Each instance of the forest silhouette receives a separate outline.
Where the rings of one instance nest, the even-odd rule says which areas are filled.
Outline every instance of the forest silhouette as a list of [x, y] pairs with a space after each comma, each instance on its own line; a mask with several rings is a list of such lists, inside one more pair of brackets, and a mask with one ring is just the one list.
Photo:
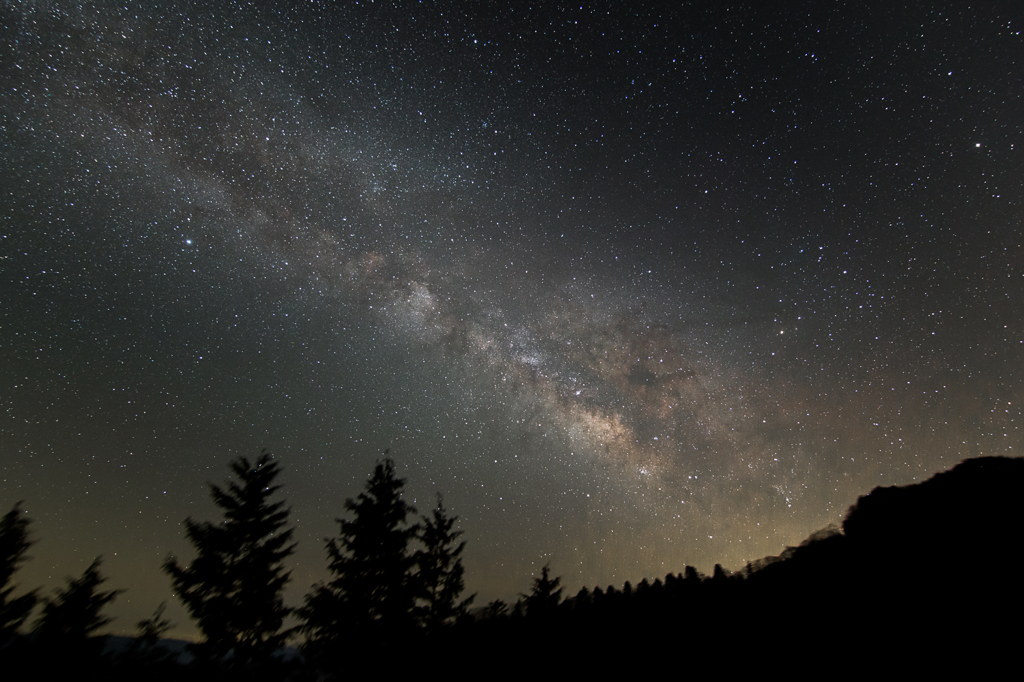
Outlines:
[[[122, 591], [105, 590], [100, 558], [50, 597], [23, 590], [13, 581], [31, 546], [30, 523], [18, 502], [0, 521], [0, 670], [6, 680], [38, 675], [46, 679], [339, 679], [352, 675], [437, 671], [441, 674], [635, 673], [644, 668], [732, 675], [791, 668], [799, 674], [850, 675], [880, 669], [951, 671], [962, 665], [976, 674], [1015, 662], [1024, 590], [1018, 573], [1022, 555], [1020, 491], [1024, 482], [1024, 458], [972, 458], [919, 484], [876, 488], [850, 507], [841, 526], [820, 530], [799, 545], [731, 572], [717, 564], [709, 577], [688, 566], [679, 573], [623, 586], [585, 588], [568, 598], [548, 565], [513, 605], [496, 601], [471, 611], [473, 596], [465, 596], [462, 556], [466, 547], [440, 496], [432, 512], [420, 518], [402, 496], [404, 483], [390, 458], [379, 460], [362, 493], [344, 503], [337, 536], [325, 540], [328, 574], [295, 609], [284, 604], [283, 591], [290, 579], [283, 562], [295, 549], [285, 501], [277, 499], [279, 463], [265, 452], [253, 462], [243, 456], [230, 463], [233, 481], [209, 487], [223, 520], [184, 522], [195, 556], [188, 562], [168, 556], [163, 569], [203, 636], [184, 658], [168, 651], [162, 638], [170, 626], [161, 608], [138, 625], [138, 635], [115, 647], [99, 631], [110, 622], [102, 612]], [[288, 641], [300, 655], [285, 655]], [[292, 614], [300, 625], [284, 627]]]

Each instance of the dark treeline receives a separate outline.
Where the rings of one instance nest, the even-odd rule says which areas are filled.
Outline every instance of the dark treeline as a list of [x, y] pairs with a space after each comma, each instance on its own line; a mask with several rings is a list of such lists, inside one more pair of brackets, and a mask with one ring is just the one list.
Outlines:
[[[677, 574], [616, 586], [584, 588], [569, 597], [547, 565], [514, 604], [495, 601], [473, 611], [464, 590], [461, 535], [439, 496], [432, 513], [420, 517], [402, 498], [403, 483], [389, 458], [379, 462], [361, 494], [345, 502], [338, 537], [327, 539], [328, 578], [313, 587], [296, 609], [284, 605], [282, 595], [289, 578], [283, 562], [295, 550], [284, 501], [276, 501], [278, 466], [266, 453], [253, 463], [242, 457], [230, 464], [235, 480], [210, 490], [225, 519], [216, 523], [186, 520], [187, 535], [196, 553], [190, 564], [169, 556], [164, 571], [203, 635], [187, 665], [161, 647], [161, 637], [170, 626], [161, 609], [139, 625], [139, 636], [116, 655], [105, 652], [98, 631], [110, 621], [101, 612], [120, 592], [103, 589], [100, 559], [49, 598], [32, 591], [18, 594], [12, 579], [31, 545], [28, 521], [17, 504], [0, 523], [0, 671], [102, 679], [339, 679], [351, 674], [424, 672], [434, 669], [445, 674], [619, 673], [669, 664], [676, 671], [735, 674], [791, 668], [800, 675], [863, 672], [876, 666], [945, 669], [968, 664], [974, 673], [1007, 662], [1020, 640], [1024, 587], [1017, 573], [1024, 550], [1019, 492], [1024, 482], [1024, 459], [975, 458], [917, 485], [875, 489], [850, 508], [841, 527], [821, 530], [799, 545], [730, 573], [717, 564], [709, 577], [690, 567]], [[288, 641], [297, 643], [300, 656], [283, 656]], [[43, 605], [33, 627], [26, 627], [37, 604]], [[285, 628], [290, 615], [299, 625]]]

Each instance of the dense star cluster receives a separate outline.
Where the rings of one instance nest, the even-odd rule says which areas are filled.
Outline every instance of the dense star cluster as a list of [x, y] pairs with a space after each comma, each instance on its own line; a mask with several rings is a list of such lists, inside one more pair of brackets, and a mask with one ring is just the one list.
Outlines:
[[[127, 630], [173, 594], [160, 568], [168, 554], [187, 554], [184, 520], [214, 518], [206, 483], [224, 481], [231, 458], [273, 451], [296, 526], [291, 603], [326, 574], [323, 541], [388, 447], [412, 504], [428, 510], [439, 491], [465, 531], [466, 584], [480, 604], [521, 593], [547, 562], [569, 590], [721, 564], [730, 568], [778, 551], [832, 522], [875, 485], [908, 484], [976, 455], [1018, 455], [1024, 394], [1024, 210], [1024, 39], [1017, 13], [998, 3], [792, 3], [784, 10], [752, 3], [631, 4], [281, 3], [273, 9], [238, 3], [88, 4], [4, 3], [0, 63], [0, 503], [24, 502], [39, 540], [18, 581], [53, 587], [100, 556], [121, 597], [112, 628]], [[195, 629], [176, 601], [170, 612], [184, 636]]]

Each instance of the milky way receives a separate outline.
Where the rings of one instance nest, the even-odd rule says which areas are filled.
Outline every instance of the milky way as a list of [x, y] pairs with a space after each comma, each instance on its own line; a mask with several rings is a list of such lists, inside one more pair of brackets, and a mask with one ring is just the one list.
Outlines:
[[[734, 570], [840, 520], [846, 508], [876, 485], [908, 484], [974, 455], [1019, 453], [1022, 391], [1022, 43], [1019, 22], [1001, 11], [878, 3], [800, 4], [780, 12], [701, 2], [665, 13], [618, 4], [572, 10], [401, 3], [283, 5], [273, 10], [180, 3], [159, 12], [121, 4], [5, 3], [2, 69], [2, 228], [0, 232], [0, 503], [24, 500], [39, 541], [18, 582], [50, 588], [102, 553], [113, 586], [129, 589], [112, 611], [125, 632], [172, 594], [159, 565], [169, 552], [191, 558], [181, 521], [216, 516], [205, 483], [224, 481], [230, 458], [269, 449], [280, 459], [300, 543], [289, 600], [294, 605], [325, 569], [322, 541], [386, 448], [407, 480], [407, 495], [424, 513], [440, 491], [466, 531], [467, 581], [482, 601], [513, 598], [548, 561], [570, 590], [722, 564]], [[195, 631], [177, 606], [178, 633]]]

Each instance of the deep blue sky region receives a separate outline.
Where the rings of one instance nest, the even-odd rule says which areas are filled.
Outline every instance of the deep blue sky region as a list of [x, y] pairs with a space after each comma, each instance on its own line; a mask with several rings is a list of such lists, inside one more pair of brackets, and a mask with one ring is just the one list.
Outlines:
[[179, 636], [196, 632], [160, 568], [168, 554], [192, 558], [182, 521], [219, 519], [206, 483], [226, 481], [230, 459], [268, 449], [279, 461], [299, 545], [287, 598], [291, 606], [327, 571], [323, 542], [386, 448], [395, 459], [410, 502], [426, 514], [440, 491], [465, 532], [468, 587], [480, 602], [514, 599], [547, 562], [569, 591], [722, 564], [728, 569], [779, 551], [832, 522], [873, 486], [916, 482], [976, 455], [1018, 455], [1022, 449], [1024, 41], [1016, 2], [586, 3], [311, 2], [130, 4], [4, 1], [0, 68], [0, 504], [24, 501], [37, 542], [16, 581], [48, 591], [101, 555], [112, 587], [126, 589], [111, 608], [113, 631], [128, 632], [166, 599]]

